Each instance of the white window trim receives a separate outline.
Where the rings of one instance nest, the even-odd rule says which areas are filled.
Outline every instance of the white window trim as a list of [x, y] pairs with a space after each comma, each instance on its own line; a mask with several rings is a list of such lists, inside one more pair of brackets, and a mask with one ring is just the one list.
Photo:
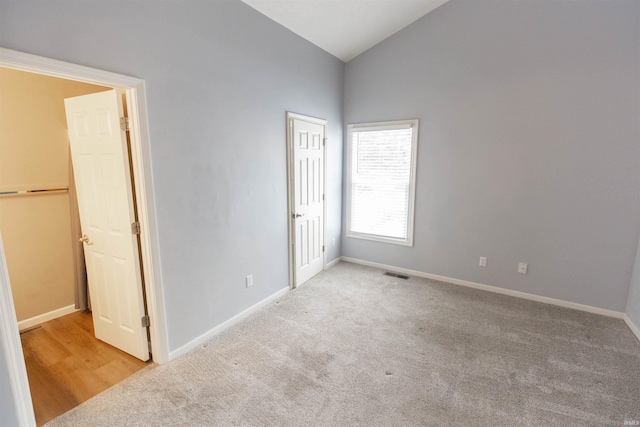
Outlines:
[[[407, 120], [350, 124], [347, 127], [347, 131], [348, 141], [347, 146], [346, 167], [346, 206], [347, 210], [346, 215], [346, 237], [389, 243], [405, 246], [413, 246], [416, 175], [418, 131], [419, 121], [418, 119]], [[354, 131], [388, 130], [395, 129], [406, 129], [412, 127], [412, 139], [411, 162], [407, 226], [407, 239], [399, 239], [351, 231], [351, 217], [352, 157], [352, 135]]]

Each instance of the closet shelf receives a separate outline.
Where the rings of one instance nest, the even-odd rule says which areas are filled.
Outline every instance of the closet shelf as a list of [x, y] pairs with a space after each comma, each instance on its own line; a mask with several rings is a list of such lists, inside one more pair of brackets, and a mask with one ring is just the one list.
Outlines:
[[0, 197], [14, 196], [37, 195], [57, 193], [65, 193], [69, 191], [69, 187], [60, 187], [58, 188], [32, 189], [30, 190], [6, 190], [0, 191]]

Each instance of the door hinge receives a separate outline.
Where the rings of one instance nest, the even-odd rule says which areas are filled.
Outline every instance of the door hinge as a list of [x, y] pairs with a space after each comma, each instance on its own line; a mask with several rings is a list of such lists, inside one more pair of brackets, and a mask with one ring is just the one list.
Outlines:
[[131, 223], [131, 230], [132, 234], [136, 234], [137, 235], [141, 234], [141, 229], [139, 221], [138, 221]]
[[325, 247], [323, 244], [322, 248], [322, 252], [325, 252]]
[[326, 145], [326, 144], [328, 140], [328, 138], [324, 138], [323, 141], [323, 146]]
[[322, 198], [323, 202], [325, 200], [325, 196], [323, 193]]
[[150, 319], [148, 315], [146, 315], [142, 317], [141, 320], [142, 327], [149, 327], [150, 325]]
[[129, 122], [129, 118], [127, 117], [121, 117], [120, 120], [120, 124], [121, 130], [126, 131], [130, 131]]

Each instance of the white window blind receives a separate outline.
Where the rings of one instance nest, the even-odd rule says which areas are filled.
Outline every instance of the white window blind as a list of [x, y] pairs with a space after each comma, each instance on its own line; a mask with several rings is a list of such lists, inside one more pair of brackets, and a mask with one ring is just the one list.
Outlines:
[[387, 123], [360, 125], [351, 125], [349, 129], [350, 142], [348, 235], [405, 244], [412, 244], [413, 173], [417, 120], [392, 124]]

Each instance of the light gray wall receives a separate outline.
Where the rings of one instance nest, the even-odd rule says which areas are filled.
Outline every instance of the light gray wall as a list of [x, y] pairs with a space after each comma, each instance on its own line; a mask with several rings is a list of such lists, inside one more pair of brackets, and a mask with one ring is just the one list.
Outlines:
[[640, 243], [639, 243], [634, 266], [626, 309], [626, 313], [636, 327], [640, 329]]
[[[170, 347], [172, 351], [288, 285], [288, 260], [286, 168], [286, 110], [329, 120], [328, 177], [326, 239], [340, 238], [341, 227], [343, 63], [237, 0], [189, 1], [82, 2], [62, 0], [4, 1], [0, 1], [0, 44], [4, 47], [142, 78], [146, 83], [153, 168]], [[254, 287], [245, 289], [245, 275], [254, 274]], [[329, 247], [328, 260], [339, 256], [339, 246]]]
[[[618, 311], [625, 311], [640, 226], [640, 93], [640, 1], [482, 0], [452, 0], [425, 17], [346, 64], [345, 81], [345, 123], [420, 118], [416, 211], [415, 246], [410, 248], [343, 237], [342, 255]], [[523, 276], [516, 273], [518, 261], [529, 262], [529, 273]], [[487, 268], [478, 267], [479, 256], [488, 256]]]
[[[4, 339], [0, 339], [0, 415], [0, 426], [18, 426], [18, 420], [16, 410], [16, 404], [15, 399], [9, 378], [9, 372], [6, 358], [5, 356]], [[1, 333], [0, 338], [4, 338]]]

